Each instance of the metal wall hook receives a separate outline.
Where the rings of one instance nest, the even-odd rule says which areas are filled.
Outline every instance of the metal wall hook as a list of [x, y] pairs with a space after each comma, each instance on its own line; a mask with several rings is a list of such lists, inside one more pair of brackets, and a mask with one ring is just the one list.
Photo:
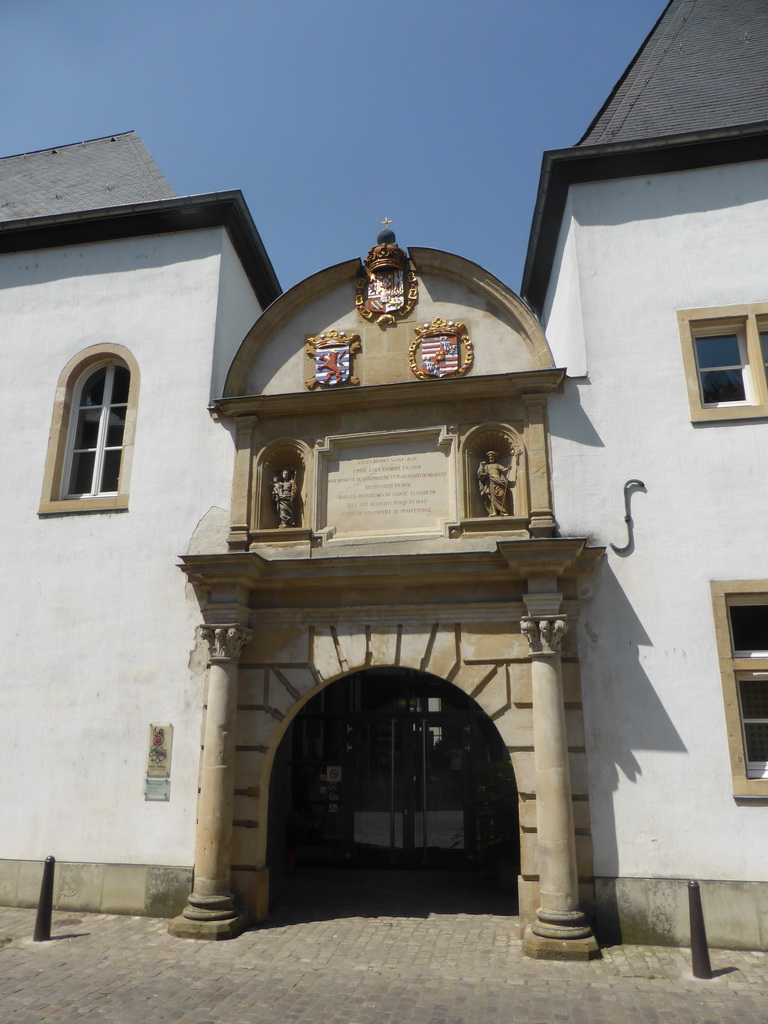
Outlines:
[[643, 481], [636, 479], [630, 479], [624, 485], [624, 495], [625, 513], [624, 520], [627, 525], [628, 537], [627, 543], [622, 547], [618, 547], [611, 543], [610, 546], [615, 553], [621, 555], [629, 553], [633, 548], [634, 544], [633, 527], [633, 523], [630, 511], [630, 492], [634, 489], [639, 489], [647, 493], [647, 490]]

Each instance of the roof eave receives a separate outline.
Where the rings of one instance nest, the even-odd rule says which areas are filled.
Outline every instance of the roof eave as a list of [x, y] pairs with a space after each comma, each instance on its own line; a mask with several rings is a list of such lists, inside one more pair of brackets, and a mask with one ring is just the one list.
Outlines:
[[662, 173], [768, 158], [768, 120], [751, 124], [626, 142], [574, 147], [544, 152], [521, 289], [521, 294], [537, 315], [541, 317], [558, 241], [561, 223], [569, 188], [573, 184]]
[[0, 222], [0, 254], [110, 240], [216, 227], [225, 227], [262, 308], [266, 309], [281, 293], [281, 288], [242, 193], [238, 190], [224, 192], [166, 199], [150, 202]]

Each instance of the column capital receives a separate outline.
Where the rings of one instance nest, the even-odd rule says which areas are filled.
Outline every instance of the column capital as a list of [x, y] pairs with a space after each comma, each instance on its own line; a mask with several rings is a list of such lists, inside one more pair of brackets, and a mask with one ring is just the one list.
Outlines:
[[520, 621], [521, 632], [528, 640], [532, 654], [552, 656], [559, 655], [561, 650], [562, 641], [568, 630], [568, 623], [566, 618], [562, 616], [551, 616], [540, 618], [523, 617]]
[[243, 646], [250, 642], [253, 634], [251, 630], [239, 624], [233, 623], [224, 625], [200, 625], [199, 630], [200, 637], [209, 645], [209, 658], [211, 662], [238, 662]]

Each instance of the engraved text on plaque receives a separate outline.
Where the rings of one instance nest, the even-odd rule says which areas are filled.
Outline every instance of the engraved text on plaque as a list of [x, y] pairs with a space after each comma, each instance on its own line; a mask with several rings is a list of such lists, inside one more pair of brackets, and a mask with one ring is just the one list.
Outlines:
[[410, 534], [441, 533], [452, 512], [451, 439], [435, 432], [404, 431], [390, 437], [379, 435], [370, 438], [334, 439], [321, 463], [325, 469], [324, 509], [322, 499], [320, 529], [326, 529], [334, 537], [388, 536]]

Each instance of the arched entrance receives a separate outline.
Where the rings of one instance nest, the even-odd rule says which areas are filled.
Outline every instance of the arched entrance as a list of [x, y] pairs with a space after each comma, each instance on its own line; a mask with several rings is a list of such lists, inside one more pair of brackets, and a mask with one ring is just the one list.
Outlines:
[[[516, 789], [508, 753], [494, 724], [477, 703], [452, 684], [427, 673], [401, 668], [377, 668], [355, 673], [325, 687], [300, 710], [283, 739], [275, 759], [270, 800], [271, 873], [273, 877], [296, 863], [333, 866], [412, 868], [469, 867], [505, 858], [507, 875], [516, 876], [519, 862]], [[285, 849], [281, 857], [279, 836], [285, 836]]]

